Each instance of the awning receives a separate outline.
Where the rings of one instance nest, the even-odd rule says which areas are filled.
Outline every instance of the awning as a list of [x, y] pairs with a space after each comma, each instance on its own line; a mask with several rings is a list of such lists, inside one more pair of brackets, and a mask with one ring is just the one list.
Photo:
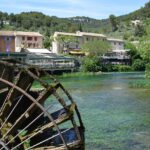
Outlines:
[[71, 51], [68, 53], [72, 54], [79, 55], [85, 55], [85, 52], [77, 51]]

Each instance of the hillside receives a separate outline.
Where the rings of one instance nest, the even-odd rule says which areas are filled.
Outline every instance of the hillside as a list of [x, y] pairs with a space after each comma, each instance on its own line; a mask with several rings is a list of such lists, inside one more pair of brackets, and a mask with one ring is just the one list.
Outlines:
[[[135, 26], [131, 26], [131, 20], [141, 20], [142, 24], [142, 29], [143, 27], [146, 32], [141, 36], [145, 36], [147, 31], [148, 32], [149, 34], [150, 24], [150, 2], [146, 3], [144, 7], [143, 7], [138, 10], [126, 15], [117, 17], [113, 16], [112, 20], [109, 19], [111, 18], [100, 20], [82, 16], [81, 18], [80, 16], [69, 18], [59, 18], [55, 16], [47, 16], [40, 12], [25, 12], [18, 14], [9, 14], [2, 12], [0, 12], [0, 30], [13, 30], [34, 31], [38, 31], [46, 36], [49, 36], [53, 34], [53, 32], [57, 31], [70, 32], [74, 32], [78, 30], [82, 31], [91, 32], [103, 33], [108, 35], [110, 36], [119, 37], [123, 37], [126, 39], [131, 40], [135, 37]], [[115, 30], [112, 30], [112, 25], [116, 25], [116, 26]]]

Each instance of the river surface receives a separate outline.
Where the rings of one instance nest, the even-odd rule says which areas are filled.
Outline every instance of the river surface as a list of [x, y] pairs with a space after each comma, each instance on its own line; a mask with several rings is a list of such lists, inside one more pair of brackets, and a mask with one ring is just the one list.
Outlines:
[[112, 74], [95, 75], [76, 77], [70, 77], [60, 78], [60, 80], [64, 85], [70, 92], [77, 104], [81, 113], [83, 121], [85, 126], [86, 150], [150, 150], [150, 90], [146, 89], [134, 89], [129, 87], [129, 82], [143, 78], [143, 73], [110, 73]]

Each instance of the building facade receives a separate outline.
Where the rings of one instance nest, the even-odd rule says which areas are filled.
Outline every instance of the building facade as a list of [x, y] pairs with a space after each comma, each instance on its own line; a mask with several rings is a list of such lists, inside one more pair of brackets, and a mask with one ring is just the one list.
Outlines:
[[21, 48], [42, 48], [43, 42], [43, 37], [40, 33], [36, 32], [29, 32], [13, 31], [0, 31], [0, 52], [20, 52]]
[[15, 34], [14, 36], [13, 32], [4, 32], [0, 31], [0, 52], [15, 52]]
[[[54, 40], [52, 44], [52, 52], [54, 53], [58, 53], [56, 54], [62, 53], [67, 51], [68, 52], [76, 51], [79, 52], [83, 44], [90, 41], [98, 40], [107, 41], [107, 37], [106, 36], [102, 34], [92, 33], [82, 32], [78, 31], [75, 33], [71, 33], [59, 32], [55, 32], [54, 35]], [[58, 40], [60, 36], [61, 37], [64, 36], [72, 38], [72, 41], [64, 43], [63, 41]]]
[[131, 64], [131, 60], [129, 54], [128, 56], [128, 51], [130, 50], [112, 50], [112, 52], [105, 53], [102, 57], [103, 64], [111, 64], [116, 65], [117, 64], [126, 65], [130, 65]]
[[[107, 41], [112, 46], [112, 50], [123, 50], [124, 48], [124, 41], [120, 39], [118, 39], [106, 38], [108, 37], [102, 34], [93, 33], [83, 32], [78, 31], [75, 33], [71, 33], [59, 32], [55, 32], [53, 38], [54, 36], [54, 40], [52, 44], [52, 52], [55, 53], [59, 54], [62, 53], [66, 52], [66, 51], [71, 53], [72, 52], [80, 52], [81, 54], [81, 51], [80, 51], [83, 44], [90, 41], [94, 41], [98, 40], [103, 41]], [[73, 37], [74, 38], [71, 43], [71, 40], [70, 42], [66, 42], [66, 43], [63, 41], [57, 40], [61, 38], [59, 37], [62, 37], [65, 36], [69, 38], [69, 37]]]
[[107, 38], [107, 40], [110, 44], [112, 48], [112, 50], [124, 50], [124, 41], [120, 39]]

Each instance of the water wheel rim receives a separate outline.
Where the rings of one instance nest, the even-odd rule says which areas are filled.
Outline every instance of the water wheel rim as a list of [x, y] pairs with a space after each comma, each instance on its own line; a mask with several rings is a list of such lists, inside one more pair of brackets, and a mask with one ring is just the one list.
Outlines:
[[26, 92], [24, 91], [19, 87], [18, 87], [14, 84], [8, 81], [1, 78], [0, 77], [0, 81], [16, 89], [23, 94], [28, 98], [30, 99], [28, 100], [30, 100], [34, 103], [47, 115], [50, 120], [51, 121], [52, 121], [58, 132], [65, 146], [66, 150], [68, 150], [66, 142], [64, 140], [63, 136], [58, 127], [56, 123], [53, 119], [52, 116], [47, 112], [49, 111], [46, 111], [44, 107], [40, 104], [31, 96]]
[[[42, 105], [36, 101], [36, 99], [27, 92], [18, 86], [17, 85], [17, 84], [10, 81], [5, 80], [2, 76], [4, 75], [1, 75], [0, 80], [1, 83], [3, 83], [9, 87], [10, 89], [13, 88], [23, 94], [23, 96], [25, 96], [34, 104], [40, 109], [42, 113], [46, 115], [50, 121], [51, 122], [52, 122], [56, 129], [58, 134], [62, 140], [63, 146], [64, 149], [68, 149], [68, 143], [66, 143], [63, 133], [68, 131], [60, 131], [59, 126], [58, 127], [57, 123], [50, 113], [49, 114], [48, 110], [43, 107], [43, 105]], [[80, 123], [81, 127], [83, 128], [82, 120], [81, 120], [79, 111], [71, 96], [65, 88], [59, 83], [59, 85], [62, 90], [67, 96], [71, 103], [71, 108], [69, 109], [74, 109], [74, 110], [76, 113]], [[26, 66], [28, 67], [24, 67], [23, 70], [27, 71], [30, 75], [42, 84], [43, 84], [45, 89], [46, 89], [50, 86], [40, 80], [36, 74], [32, 74], [31, 70], [30, 72], [30, 67], [32, 66]], [[1, 141], [0, 145], [2, 148], [0, 150], [9, 149], [7, 148], [8, 142], [3, 141], [3, 139], [1, 139]], [[0, 61], [0, 63], [5, 64], [7, 66], [11, 67], [15, 66], [17, 69], [21, 69], [21, 67], [16, 65], [16, 64], [4, 62]], [[74, 128], [76, 131], [77, 136], [78, 140], [77, 142], [81, 143], [81, 141], [82, 139], [78, 128], [74, 126]], [[15, 146], [11, 148], [11, 150], [15, 149]], [[38, 72], [42, 71], [36, 68]], [[2, 121], [2, 125], [6, 122], [4, 121], [3, 123]], [[62, 106], [65, 107], [66, 107], [66, 104]], [[24, 141], [21, 143], [18, 144], [21, 145]], [[18, 134], [14, 137], [18, 136]], [[51, 79], [55, 80], [54, 78]], [[36, 144], [41, 144], [39, 143], [38, 143]], [[35, 146], [34, 144], [33, 147]], [[1, 117], [0, 120], [1, 121]], [[29, 149], [28, 147], [27, 149]], [[1, 125], [1, 122], [0, 123]], [[50, 138], [51, 140], [51, 137]]]

